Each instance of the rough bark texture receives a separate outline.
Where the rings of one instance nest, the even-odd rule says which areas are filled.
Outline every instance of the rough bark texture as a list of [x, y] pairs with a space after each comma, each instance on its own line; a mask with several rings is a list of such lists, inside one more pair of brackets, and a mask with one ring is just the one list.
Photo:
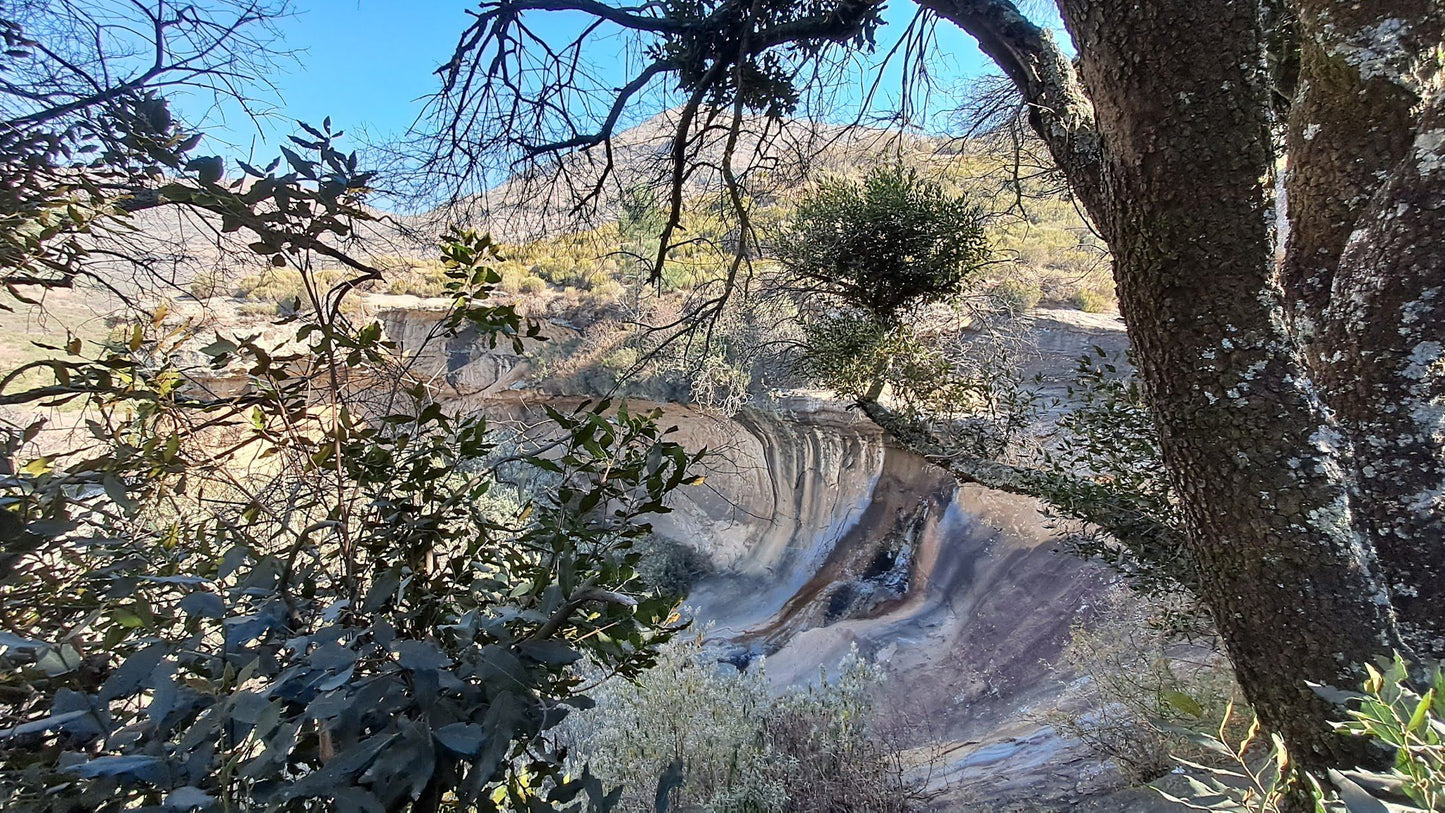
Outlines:
[[1358, 479], [1354, 507], [1357, 524], [1374, 545], [1385, 567], [1404, 640], [1417, 657], [1439, 662], [1445, 655], [1445, 446], [1445, 246], [1445, 97], [1437, 91], [1430, 100], [1410, 148], [1358, 223], [1342, 253], [1322, 324], [1323, 345], [1332, 351], [1320, 375], [1354, 450]]
[[1445, 514], [1441, 511], [1440, 492], [1445, 473], [1435, 355], [1440, 347], [1445, 273], [1438, 247], [1441, 178], [1428, 157], [1439, 113], [1432, 113], [1416, 128], [1423, 93], [1438, 70], [1442, 10], [1435, 0], [1399, 0], [1353, 4], [1300, 0], [1299, 13], [1303, 33], [1300, 90], [1292, 108], [1288, 139], [1289, 242], [1282, 270], [1292, 318], [1325, 402], [1334, 412], [1351, 451], [1352, 515], [1356, 528], [1374, 547], [1392, 594], [1404, 645], [1418, 658], [1439, 661], [1445, 653]]
[[1269, 99], [1258, 8], [1248, 3], [1219, 4], [1174, 0], [1144, 6], [1065, 0], [1065, 14], [1083, 57], [1081, 69], [1104, 137], [1104, 172], [1108, 204], [1098, 215], [1114, 250], [1120, 302], [1159, 424], [1163, 455], [1190, 522], [1192, 553], [1210, 610], [1228, 646], [1242, 686], [1266, 724], [1286, 737], [1303, 763], [1316, 766], [1347, 761], [1346, 744], [1324, 724], [1331, 712], [1305, 683], [1350, 684], [1355, 666], [1391, 646], [1388, 600], [1371, 571], [1371, 555], [1351, 525], [1338, 445], [1285, 324], [1280, 290], [1275, 283]]
[[[1392, 12], [1413, 20], [1423, 17], [1432, 0], [1347, 5], [1323, 0], [1300, 0], [1297, 4], [1300, 31], [1300, 83], [1290, 111], [1287, 140], [1288, 241], [1281, 275], [1297, 335], [1307, 348], [1318, 350], [1319, 321], [1328, 302], [1333, 277], [1346, 241], [1387, 171], [1402, 158], [1412, 138], [1412, 108], [1419, 102], [1416, 91], [1390, 77], [1410, 70], [1405, 65], [1393, 65], [1397, 58], [1372, 51], [1382, 30], [1395, 38], [1401, 33], [1390, 20], [1403, 24]], [[1376, 64], [1365, 65], [1366, 53]]]
[[[1307, 681], [1346, 686], [1356, 681], [1355, 667], [1395, 645], [1389, 597], [1374, 571], [1373, 554], [1351, 523], [1345, 449], [1312, 385], [1297, 343], [1289, 333], [1275, 261], [1270, 91], [1258, 5], [1172, 0], [1143, 4], [1113, 0], [1063, 0], [1061, 10], [1080, 54], [1079, 72], [1094, 119], [1088, 130], [1099, 164], [1080, 171], [1077, 149], [1059, 162], [1113, 250], [1121, 306], [1158, 421], [1163, 453], [1186, 517], [1191, 558], [1199, 564], [1201, 592], [1227, 644], [1243, 688], [1267, 725], [1284, 735], [1301, 763], [1310, 767], [1353, 762], [1360, 756], [1326, 724], [1333, 711], [1307, 687]], [[1045, 127], [1039, 131], [1057, 155], [1072, 142]], [[976, 34], [981, 21], [961, 15], [955, 21]]]

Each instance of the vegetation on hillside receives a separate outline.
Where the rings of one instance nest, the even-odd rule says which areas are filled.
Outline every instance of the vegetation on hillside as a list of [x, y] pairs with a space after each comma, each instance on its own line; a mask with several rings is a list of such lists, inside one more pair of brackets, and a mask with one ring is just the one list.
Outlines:
[[[375, 216], [365, 207], [371, 177], [327, 123], [303, 129], [275, 163], [228, 180], [217, 157], [190, 155], [201, 139], [173, 116], [160, 90], [171, 73], [225, 94], [245, 55], [235, 52], [277, 9], [82, 3], [43, 9], [67, 15], [65, 27], [41, 18], [37, 37], [102, 25], [78, 47], [104, 49], [117, 14], [171, 66], [118, 74], [127, 53], [62, 57], [76, 42], [37, 42], [18, 20], [0, 23], [12, 59], [39, 93], [15, 95], [10, 71], [0, 88], [23, 114], [6, 122], [2, 187], [17, 201], [0, 220], [6, 307], [21, 306], [117, 266], [150, 287], [153, 254], [129, 241], [133, 211], [156, 207], [245, 238], [242, 249], [277, 270], [250, 288], [285, 303], [279, 343], [130, 308], [104, 342], [70, 336], [0, 377], [0, 405], [22, 408], [0, 423], [0, 802], [6, 811], [150, 810], [607, 810], [610, 790], [589, 773], [570, 774], [548, 737], [570, 709], [586, 706], [581, 662], [627, 677], [640, 673], [673, 631], [676, 598], [639, 580], [635, 550], [670, 492], [690, 482], [700, 455], [667, 440], [657, 416], [602, 402], [548, 415], [551, 431], [532, 441], [503, 435], [481, 415], [450, 413], [374, 322], [347, 305], [360, 287], [385, 284], [386, 271], [337, 246]], [[462, 229], [444, 236], [436, 263], [447, 304], [438, 334], [521, 348], [537, 326], [495, 296], [502, 279], [490, 239]], [[548, 488], [533, 494], [509, 489], [517, 467], [546, 475]], [[241, 369], [244, 381], [232, 394], [213, 393], [206, 372]], [[58, 426], [32, 412], [66, 406]]]
[[[1445, 17], [1437, 3], [1237, 2], [1059, 2], [1070, 46], [1010, 2], [920, 4], [901, 41], [906, 108], [925, 78], [930, 25], [952, 25], [972, 35], [1004, 74], [973, 125], [1010, 148], [1002, 166], [987, 149], [897, 138], [885, 163], [854, 161], [794, 189], [767, 185], [781, 121], [828, 93], [823, 77], [878, 44], [883, 2], [688, 1], [627, 7], [548, 0], [482, 0], [445, 65], [424, 119], [424, 170], [455, 204], [497, 168], [578, 197], [545, 206], [614, 209], [587, 231], [499, 247], [466, 229], [446, 234], [439, 259], [366, 255], [358, 247], [374, 180], [330, 124], [303, 125], [271, 165], [230, 168], [172, 108], [167, 94], [198, 91], [241, 106], [279, 54], [272, 32], [284, 2], [35, 1], [7, 5], [0, 28], [0, 282], [10, 303], [46, 310], [46, 294], [94, 283], [130, 308], [100, 336], [69, 335], [5, 357], [0, 432], [0, 799], [7, 809], [610, 809], [623, 792], [643, 808], [660, 741], [643, 737], [636, 761], [605, 765], [627, 741], [577, 739], [628, 792], [568, 763], [551, 736], [570, 708], [586, 706], [584, 665], [638, 679], [674, 629], [674, 596], [644, 582], [637, 543], [700, 458], [666, 439], [656, 418], [605, 402], [547, 418], [555, 428], [541, 443], [505, 446], [481, 416], [449, 414], [357, 301], [362, 292], [439, 298], [440, 336], [523, 346], [541, 316], [579, 328], [536, 359], [540, 375], [562, 387], [694, 401], [732, 412], [778, 383], [823, 385], [851, 399], [899, 443], [965, 481], [1044, 500], [1077, 552], [1103, 559], [1173, 611], [1148, 620], [1148, 653], [1131, 661], [1079, 629], [1068, 658], [1096, 678], [1102, 709], [1123, 708], [1123, 728], [1077, 718], [1059, 723], [1147, 775], [1172, 737], [1203, 750], [1186, 766], [1196, 807], [1290, 812], [1440, 809], [1445, 580], [1445, 349], [1442, 45]], [[718, 731], [748, 773], [686, 738], [674, 740], [651, 806], [896, 809], [907, 794], [893, 753], [869, 740], [859, 695], [763, 698], [754, 677], [713, 675], [696, 656], [677, 657], [657, 685], [613, 708], [627, 720], [708, 707], [685, 689], [736, 696], [759, 715]], [[1043, 302], [1109, 311], [1116, 286], [1135, 348], [1130, 365], [1090, 358], [1050, 443], [1024, 449], [1016, 441], [1043, 410], [1009, 371], [1007, 322]], [[136, 223], [141, 212], [173, 214], [246, 272], [197, 276], [191, 295], [232, 297], [289, 336], [206, 333], [164, 311], [181, 263]], [[617, 124], [659, 82], [680, 95], [641, 179], [618, 180]], [[1217, 635], [1250, 713], [1195, 693], [1174, 669], [1180, 638]], [[626, 80], [589, 64], [600, 37], [641, 37]], [[196, 355], [243, 378], [236, 392], [217, 396], [193, 373]], [[522, 466], [549, 484], [537, 493], [509, 492], [502, 469]], [[595, 19], [577, 28], [530, 28], [534, 16], [561, 10]], [[698, 564], [680, 559], [653, 577], [682, 589]], [[67, 408], [61, 428], [26, 412]], [[791, 781], [842, 792], [805, 796]]]

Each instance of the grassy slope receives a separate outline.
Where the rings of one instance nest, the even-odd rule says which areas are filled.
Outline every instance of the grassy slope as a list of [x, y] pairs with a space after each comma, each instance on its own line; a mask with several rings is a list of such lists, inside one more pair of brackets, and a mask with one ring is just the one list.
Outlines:
[[[685, 301], [720, 276], [729, 259], [730, 217], [719, 193], [700, 184], [684, 215], [681, 230], [685, 243], [671, 252], [660, 285], [650, 285], [645, 277], [664, 215], [655, 196], [640, 191], [648, 166], [641, 157], [619, 163], [617, 184], [624, 191], [601, 208], [601, 224], [502, 247], [502, 287], [525, 311], [577, 325], [584, 334], [566, 347], [549, 348], [541, 363], [560, 376], [601, 374], [614, 380], [638, 359], [639, 349], [620, 325], [627, 320], [665, 319], [683, 311]], [[766, 175], [772, 187], [758, 192], [753, 217], [766, 239], [768, 224], [784, 221], [808, 186], [806, 178], [861, 176], [872, 164], [901, 160], [958, 191], [966, 191], [996, 215], [990, 234], [1002, 262], [993, 268], [983, 286], [1015, 301], [1021, 311], [1042, 303], [1105, 312], [1115, 307], [1106, 257], [1069, 200], [1049, 189], [1046, 175], [1022, 180], [1023, 196], [1008, 182], [1018, 173], [1009, 156], [981, 140], [964, 144], [864, 132], [836, 140], [787, 177], [779, 171]], [[60, 344], [70, 334], [92, 342], [103, 341], [116, 319], [116, 300], [105, 292], [84, 288], [49, 293], [43, 309], [22, 306], [0, 316], [0, 371], [8, 371], [53, 353], [33, 344], [37, 340]], [[302, 292], [300, 276], [290, 269], [258, 270], [253, 257], [238, 257], [231, 263], [214, 247], [200, 246], [196, 252], [210, 257], [206, 273], [196, 273], [189, 284], [171, 287], [159, 300], [220, 297], [234, 300], [226, 311], [266, 320]], [[443, 294], [440, 266], [384, 236], [374, 236], [364, 244], [389, 273], [386, 282], [372, 286], [372, 292], [432, 296]], [[629, 155], [656, 155], [644, 145], [663, 130], [654, 122], [622, 136], [633, 148]], [[139, 223], [163, 241], [186, 243], [177, 223]], [[816, 134], [797, 123], [782, 149], [804, 150]], [[321, 269], [321, 281], [342, 276], [340, 271]], [[652, 389], [652, 395], [668, 395], [671, 384]], [[607, 383], [593, 380], [587, 390]]]

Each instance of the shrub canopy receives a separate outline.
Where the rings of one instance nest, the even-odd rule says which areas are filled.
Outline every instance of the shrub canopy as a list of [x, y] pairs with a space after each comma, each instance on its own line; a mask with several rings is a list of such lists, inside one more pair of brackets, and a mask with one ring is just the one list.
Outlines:
[[775, 242], [775, 255], [787, 272], [786, 286], [801, 300], [823, 299], [829, 305], [841, 304], [861, 309], [883, 322], [893, 323], [903, 308], [940, 301], [958, 293], [989, 259], [984, 210], [964, 196], [949, 194], [940, 184], [922, 179], [915, 170], [899, 165], [874, 169], [860, 181], [833, 180], [822, 184], [800, 204], [795, 219], [781, 230]]

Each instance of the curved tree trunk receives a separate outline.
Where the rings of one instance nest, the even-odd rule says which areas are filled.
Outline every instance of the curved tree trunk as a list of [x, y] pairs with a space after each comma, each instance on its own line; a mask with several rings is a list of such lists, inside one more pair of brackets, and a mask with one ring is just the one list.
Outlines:
[[[1240, 683], [1266, 725], [1283, 735], [1302, 766], [1316, 768], [1359, 761], [1356, 745], [1332, 733], [1327, 721], [1338, 714], [1306, 684], [1354, 685], [1359, 666], [1397, 645], [1390, 604], [1371, 549], [1350, 521], [1351, 471], [1344, 443], [1314, 389], [1298, 344], [1289, 331], [1276, 263], [1273, 192], [1274, 153], [1260, 7], [1250, 2], [1063, 0], [1061, 10], [1080, 54], [1078, 69], [1092, 115], [1089, 139], [1058, 137], [1054, 107], [1032, 118], [1111, 247], [1122, 310], [1159, 426], [1162, 450], [1186, 518], [1191, 558], [1199, 564], [1200, 593], [1229, 649]], [[985, 1], [928, 4], [973, 32]], [[1005, 26], [979, 39], [985, 46], [1018, 29]], [[1080, 154], [1079, 143], [1093, 144], [1097, 164]], [[1042, 106], [1042, 98], [1020, 85], [1031, 103]]]

